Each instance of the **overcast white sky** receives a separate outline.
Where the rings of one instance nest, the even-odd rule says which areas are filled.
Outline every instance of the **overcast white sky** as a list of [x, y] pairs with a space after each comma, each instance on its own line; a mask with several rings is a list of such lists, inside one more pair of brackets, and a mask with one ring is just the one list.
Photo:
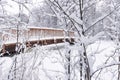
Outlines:
[[[11, 0], [6, 0], [8, 4], [9, 5], [4, 5], [4, 9], [10, 14], [15, 14], [19, 12], [19, 7], [17, 3]], [[41, 2], [45, 0], [31, 0], [31, 3], [33, 2], [33, 6], [32, 4], [28, 4], [30, 5], [26, 4], [28, 7], [29, 9], [33, 7], [34, 6], [40, 5]], [[22, 9], [25, 10], [23, 12], [27, 14], [28, 14], [28, 11], [26, 9]], [[41, 3], [41, 5], [42, 5], [42, 4]]]

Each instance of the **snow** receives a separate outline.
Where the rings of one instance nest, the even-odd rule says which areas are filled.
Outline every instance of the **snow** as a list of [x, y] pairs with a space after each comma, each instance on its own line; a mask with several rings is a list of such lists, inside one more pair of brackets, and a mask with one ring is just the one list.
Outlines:
[[[60, 79], [61, 80], [65, 80], [66, 78], [65, 73], [66, 75], [65, 64], [64, 66], [65, 61], [65, 57], [64, 55], [66, 52], [66, 50], [72, 50], [71, 53], [71, 63], [74, 63], [73, 65], [71, 64], [71, 66], [75, 66], [77, 63], [79, 57], [75, 55], [80, 55], [77, 53], [79, 53], [78, 49], [80, 48], [78, 44], [73, 46], [67, 46], [70, 44], [65, 43], [61, 43], [59, 44], [55, 44], [44, 46], [38, 46], [34, 48], [33, 47], [29, 53], [29, 51], [23, 54], [21, 54], [17, 55], [17, 62], [18, 60], [17, 66], [22, 69], [23, 64], [22, 66], [21, 64], [23, 63], [26, 65], [23, 65], [26, 67], [24, 75], [25, 74], [27, 76], [26, 80], [30, 80], [28, 79], [32, 78], [32, 80], [36, 80], [36, 77], [42, 80], [56, 80]], [[111, 41], [104, 41], [100, 40], [102, 41], [97, 41], [97, 42], [88, 46], [87, 51], [90, 64], [92, 72], [91, 73], [91, 74], [96, 70], [106, 66], [105, 63], [106, 59], [107, 59], [106, 55], [108, 56], [112, 55], [114, 50], [115, 50], [115, 43], [114, 43]], [[7, 76], [7, 75], [15, 58], [15, 56], [13, 57], [1, 57], [0, 60], [0, 68], [1, 72], [0, 73], [3, 79], [4, 78]], [[113, 80], [112, 79], [111, 77], [114, 76], [109, 71], [105, 73], [105, 75], [101, 78], [104, 80], [108, 79], [109, 77], [109, 80]], [[75, 80], [79, 80], [79, 77], [78, 78]], [[115, 63], [110, 63], [111, 65]], [[74, 71], [78, 73], [76, 70]], [[79, 76], [79, 74], [75, 74], [77, 75]], [[112, 76], [110, 77], [109, 74], [110, 75]], [[91, 79], [94, 80], [94, 79], [95, 78]], [[55, 47], [57, 46], [58, 48]], [[118, 64], [117, 62], [116, 64]], [[1, 73], [2, 72], [4, 73]]]
[[[0, 78], [4, 78], [7, 76], [12, 65], [13, 61], [11, 58], [7, 57], [3, 57], [1, 58], [0, 59]], [[0, 79], [1, 80], [3, 79]]]
[[73, 13], [69, 16], [76, 21], [78, 23], [82, 25], [83, 25], [83, 21], [78, 18], [80, 17], [77, 17], [75, 13]]
[[[31, 36], [29, 39], [29, 41], [33, 41], [42, 40], [50, 40], [54, 39], [55, 40], [59, 39], [63, 39], [67, 38], [70, 39], [70, 37], [57, 37], [53, 36], [55, 37], [47, 37], [49, 36], [44, 37], [40, 38], [42, 37], [38, 38], [40, 37]], [[16, 43], [18, 41], [16, 39], [12, 38], [8, 39], [10, 40], [4, 41], [4, 44], [9, 44]], [[20, 37], [19, 42], [23, 42], [23, 39], [21, 38]], [[73, 37], [71, 37], [71, 38], [75, 38]]]
[[[40, 48], [38, 47], [32, 49], [31, 52], [30, 52], [23, 54], [17, 55], [17, 61], [18, 61], [17, 65], [18, 67], [22, 67], [22, 58], [23, 60], [24, 61], [27, 68], [25, 72], [27, 76], [31, 77], [29, 76], [32, 75], [28, 73], [30, 73], [30, 70], [32, 74], [34, 72], [32, 71], [37, 71], [36, 69], [39, 69], [40, 71], [40, 72], [38, 71], [37, 73], [35, 72], [37, 74], [39, 74], [42, 76], [38, 76], [42, 79], [48, 80], [46, 76], [46, 73], [44, 72], [53, 72], [53, 74], [48, 74], [52, 76], [55, 75], [59, 75], [54, 73], [61, 72], [58, 74], [64, 73], [64, 69], [62, 65], [59, 62], [58, 64], [58, 60], [59, 58], [60, 60], [60, 56], [58, 56], [58, 55], [58, 51], [54, 48], [57, 46], [59, 47], [57, 48], [64, 47], [64, 44], [63, 43], [57, 44], [56, 44], [44, 46], [40, 46]], [[0, 67], [1, 67], [1, 70], [3, 73], [0, 72], [2, 75], [3, 80], [7, 75], [5, 74], [9, 74], [8, 73], [11, 68], [11, 66], [14, 60], [15, 56], [13, 57], [1, 57], [0, 59], [1, 63], [2, 63]], [[33, 52], [36, 51], [37, 51], [37, 53]], [[32, 67], [33, 70], [31, 70], [31, 68]], [[37, 49], [39, 48], [40, 50]], [[56, 58], [58, 57], [58, 59]], [[42, 67], [41, 65], [42, 63]]]
[[[110, 79], [108, 80], [113, 80], [114, 77], [112, 76], [115, 75], [111, 72], [113, 72], [118, 68], [116, 66], [112, 66], [112, 69], [111, 67], [106, 69], [105, 68], [104, 70], [105, 66], [111, 65], [116, 63], [117, 65], [118, 63], [116, 61], [112, 60], [113, 54], [114, 56], [114, 52], [116, 48], [116, 47], [115, 43], [111, 41], [104, 41], [100, 40], [102, 41], [98, 41], [94, 44], [90, 44], [92, 45], [88, 46], [87, 52], [88, 52], [89, 61], [91, 68], [91, 76], [92, 74], [93, 73], [97, 70], [102, 69], [102, 74], [103, 74], [100, 78], [104, 80]], [[98, 73], [97, 71], [95, 75], [94, 73], [94, 76], [98, 74]], [[95, 78], [92, 78], [92, 80], [95, 80]], [[109, 58], [110, 57], [112, 58]]]
[[[78, 35], [80, 31], [81, 32], [85, 34], [83, 35], [79, 35], [79, 36], [78, 40], [74, 45], [66, 43], [64, 44], [55, 44], [47, 46], [40, 46], [36, 45], [36, 47], [32, 48], [26, 48], [25, 53], [13, 56], [14, 57], [0, 57], [0, 80], [81, 80], [79, 79], [86, 80], [85, 77], [90, 75], [85, 75], [90, 65], [90, 74], [92, 78], [91, 80], [117, 80], [118, 76], [118, 64], [120, 64], [118, 59], [120, 56], [120, 52], [119, 35], [119, 31], [116, 32], [116, 28], [117, 30], [119, 26], [119, 5], [115, 5], [119, 3], [119, 0], [115, 1], [98, 0], [84, 0], [86, 1], [78, 0], [46, 0], [51, 8], [58, 18], [59, 19], [56, 27], [60, 27], [61, 26], [67, 29], [72, 29], [76, 28], [78, 32]], [[40, 26], [39, 23], [43, 23], [39, 20], [43, 18], [38, 13], [42, 11], [43, 13], [47, 10], [51, 13], [52, 12], [48, 10], [47, 5], [43, 6], [41, 0], [20, 0], [17, 2], [18, 0], [0, 0], [1, 9], [1, 23], [7, 26], [8, 27], [14, 25], [12, 26], [28, 25], [23, 22], [24, 20], [20, 20], [20, 18], [15, 17], [11, 17], [14, 15], [18, 13], [23, 13], [27, 14], [29, 19], [31, 20], [26, 23]], [[42, 34], [44, 35], [39, 37], [37, 36], [35, 37], [31, 35], [32, 36], [28, 39], [28, 37], [24, 38], [19, 36], [19, 42], [22, 42], [21, 43], [26, 40], [30, 40], [30, 41], [37, 40], [49, 39], [68, 38], [62, 36], [58, 37], [56, 36], [52, 37], [49, 35], [45, 37], [43, 37], [47, 34]], [[4, 35], [12, 37], [13, 38], [8, 38], [11, 40], [5, 39], [5, 42], [0, 40], [0, 48], [3, 43], [8, 44], [17, 42], [15, 38], [10, 34], [6, 31], [7, 32], [3, 32], [2, 29], [0, 31], [4, 34], [0, 36], [4, 36]], [[34, 11], [32, 8], [38, 7], [41, 2], [42, 7], [46, 7], [47, 9], [43, 11], [41, 10], [34, 14], [37, 15], [37, 13], [39, 18], [33, 19], [38, 16], [36, 16], [32, 15], [32, 11], [34, 13]], [[101, 40], [101, 37], [106, 37], [106, 32], [108, 36], [110, 36], [111, 40], [116, 39], [114, 44], [112, 41], [105, 40]], [[50, 22], [46, 20], [43, 19], [43, 22], [52, 23], [54, 23], [54, 21]], [[38, 27], [27, 26], [32, 29], [38, 29]], [[68, 70], [69, 66], [71, 68], [70, 73], [71, 71], [70, 75]], [[54, 17], [55, 16], [48, 13], [48, 14], [43, 15], [53, 16]], [[80, 20], [80, 17], [84, 17], [83, 20]], [[81, 62], [82, 64], [82, 70], [80, 66], [80, 64]], [[48, 28], [40, 27], [43, 29], [47, 29]], [[80, 12], [84, 13], [80, 16]], [[82, 73], [82, 75], [80, 75], [80, 74], [80, 69]], [[102, 28], [105, 28], [102, 33]], [[49, 28], [52, 29], [54, 32], [54, 28]], [[89, 64], [88, 66], [87, 62], [88, 60]], [[82, 4], [83, 5], [79, 5], [78, 3]], [[3, 28], [5, 29], [3, 25], [2, 28]], [[21, 16], [19, 15], [19, 17], [23, 17]], [[97, 27], [95, 26], [99, 26], [99, 28]], [[61, 30], [63, 29], [59, 29], [57, 30]], [[23, 27], [20, 28], [23, 29]], [[71, 79], [68, 78], [71, 77]]]
[[80, 40], [82, 40], [80, 41], [86, 45], [86, 46], [91, 44], [95, 42], [96, 41], [98, 41], [101, 37], [102, 36], [104, 35], [104, 32], [101, 32], [95, 35], [96, 36], [87, 37], [81, 36]]
[[[89, 56], [94, 58], [95, 59], [95, 63], [93, 68], [96, 69], [98, 65], [99, 65], [103, 64], [106, 60], [106, 55], [110, 55], [114, 53], [111, 52], [114, 51], [115, 47], [114, 49], [115, 45], [113, 42], [109, 41], [97, 41], [96, 43], [89, 46], [88, 47], [87, 51]], [[96, 67], [95, 68], [95, 66], [96, 66]]]
[[28, 26], [28, 28], [33, 29], [45, 29], [56, 30], [64, 30], [62, 29], [52, 28], [44, 27], [40, 27]]

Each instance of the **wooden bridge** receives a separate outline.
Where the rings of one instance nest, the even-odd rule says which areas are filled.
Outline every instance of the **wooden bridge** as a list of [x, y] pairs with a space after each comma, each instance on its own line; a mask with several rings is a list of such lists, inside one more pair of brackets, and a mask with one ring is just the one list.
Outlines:
[[72, 31], [64, 31], [63, 29], [47, 28], [31, 27], [26, 28], [28, 29], [19, 29], [13, 28], [7, 29], [7, 28], [2, 30], [4, 31], [0, 33], [1, 42], [4, 43], [1, 46], [1, 54], [7, 54], [5, 53], [14, 54], [17, 52], [20, 52], [22, 48], [29, 47], [33, 47], [35, 44], [40, 45], [46, 45], [58, 43], [62, 43], [66, 41], [73, 42], [74, 42], [74, 32]]

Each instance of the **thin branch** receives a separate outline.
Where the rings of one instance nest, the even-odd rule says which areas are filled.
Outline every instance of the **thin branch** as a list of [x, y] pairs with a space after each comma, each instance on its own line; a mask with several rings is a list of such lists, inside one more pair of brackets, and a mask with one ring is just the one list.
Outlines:
[[113, 66], [120, 65], [120, 62], [116, 63], [115, 63], [103, 66], [94, 71], [91, 75], [92, 76], [97, 72], [101, 70], [102, 69], [103, 69]]
[[[113, 54], [107, 58], [104, 64], [108, 64], [106, 63], [108, 62], [110, 58], [114, 56], [116, 52], [119, 48], [115, 50], [114, 54]], [[100, 76], [99, 75], [102, 71], [102, 69], [101, 69], [98, 75], [96, 76]], [[91, 75], [92, 78], [93, 75], [95, 74]]]
[[[89, 25], [88, 29], [85, 30], [85, 34], [87, 34], [89, 30], [93, 28], [94, 26], [95, 25], [106, 18], [113, 13], [115, 12], [113, 11], [117, 11], [115, 10], [119, 9], [120, 5], [119, 5], [115, 7], [114, 10], [109, 13], [103, 17], [98, 20], [90, 26]], [[119, 4], [120, 4], [120, 3], [119, 2]]]

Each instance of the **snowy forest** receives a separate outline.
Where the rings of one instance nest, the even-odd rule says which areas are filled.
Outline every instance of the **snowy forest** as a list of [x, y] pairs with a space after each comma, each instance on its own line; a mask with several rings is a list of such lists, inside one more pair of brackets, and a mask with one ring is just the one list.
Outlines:
[[[120, 0], [0, 0], [0, 80], [120, 80]], [[36, 39], [40, 41], [35, 42]], [[14, 50], [14, 52], [10, 51]], [[31, 45], [30, 43], [31, 40]]]

